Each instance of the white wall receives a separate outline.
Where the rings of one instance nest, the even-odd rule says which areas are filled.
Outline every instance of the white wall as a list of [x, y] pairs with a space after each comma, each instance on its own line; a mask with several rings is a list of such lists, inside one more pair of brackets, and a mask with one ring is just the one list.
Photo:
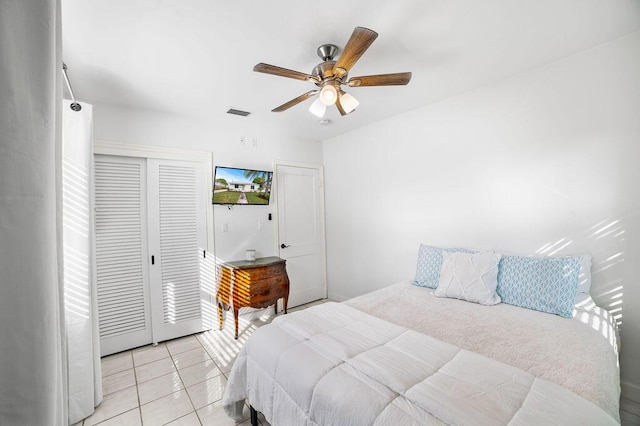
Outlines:
[[[102, 105], [94, 105], [94, 138], [98, 140], [113, 141], [144, 145], [156, 145], [211, 152], [214, 165], [265, 170], [273, 170], [273, 160], [283, 160], [322, 164], [321, 143], [295, 139], [283, 131], [249, 117], [226, 116], [205, 121], [197, 121], [178, 116], [149, 111], [134, 110]], [[255, 248], [257, 257], [277, 255], [274, 238], [277, 219], [274, 214], [272, 222], [268, 220], [268, 213], [275, 213], [274, 201], [268, 206], [233, 206], [230, 211], [226, 206], [214, 206], [215, 246], [215, 255], [224, 261], [244, 259], [244, 249]], [[258, 230], [258, 221], [263, 221], [263, 230]], [[228, 232], [222, 232], [223, 223], [227, 224]], [[241, 143], [241, 136], [246, 140]]]
[[640, 348], [640, 186], [640, 32], [481, 89], [466, 93], [329, 140], [323, 143], [325, 173], [328, 281], [329, 297], [342, 300], [413, 277], [419, 242], [445, 246], [462, 246], [520, 253], [540, 252], [551, 244], [558, 254], [589, 253], [593, 256], [593, 298], [619, 315], [622, 323], [622, 378], [626, 394], [640, 401], [640, 364], [636, 363]]

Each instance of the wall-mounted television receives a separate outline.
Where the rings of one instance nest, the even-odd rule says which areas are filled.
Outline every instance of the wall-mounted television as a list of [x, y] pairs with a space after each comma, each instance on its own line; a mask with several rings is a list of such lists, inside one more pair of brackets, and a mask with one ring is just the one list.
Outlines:
[[216, 166], [214, 177], [214, 187], [212, 200], [213, 204], [228, 205], [268, 205], [269, 203], [272, 182], [273, 172], [260, 170]]

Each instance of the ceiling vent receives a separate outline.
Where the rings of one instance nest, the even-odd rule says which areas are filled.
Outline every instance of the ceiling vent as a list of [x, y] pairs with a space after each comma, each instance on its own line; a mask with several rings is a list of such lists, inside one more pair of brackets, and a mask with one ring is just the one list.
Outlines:
[[227, 112], [228, 114], [237, 115], [245, 117], [249, 115], [250, 113], [251, 112], [230, 108]]

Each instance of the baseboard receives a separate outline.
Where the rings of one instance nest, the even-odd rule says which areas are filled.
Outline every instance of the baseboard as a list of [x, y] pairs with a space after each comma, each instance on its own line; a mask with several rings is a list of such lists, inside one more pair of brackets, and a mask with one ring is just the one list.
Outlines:
[[341, 302], [349, 299], [351, 298], [340, 294], [338, 294], [333, 292], [329, 292], [328, 295], [328, 299], [332, 301]]
[[625, 398], [640, 404], [640, 386], [623, 381], [621, 384], [621, 397]]

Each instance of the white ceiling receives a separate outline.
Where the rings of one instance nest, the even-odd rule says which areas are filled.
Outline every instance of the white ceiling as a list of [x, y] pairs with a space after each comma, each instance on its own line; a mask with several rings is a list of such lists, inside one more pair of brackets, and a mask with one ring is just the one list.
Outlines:
[[[62, 0], [63, 54], [76, 96], [81, 101], [157, 111], [219, 122], [226, 120], [251, 120], [253, 125], [265, 123], [284, 127], [297, 138], [321, 140], [510, 76], [640, 30], [640, 0], [488, 0], [484, 1], [464, 0], [360, 0], [329, 3], [295, 0]], [[378, 38], [350, 72], [351, 76], [411, 71], [414, 75], [408, 86], [351, 88], [347, 90], [360, 101], [359, 109], [342, 118], [335, 108], [329, 108], [326, 117], [333, 121], [330, 126], [320, 126], [317, 118], [308, 112], [310, 99], [282, 113], [271, 113], [271, 109], [315, 87], [311, 83], [252, 72], [253, 65], [263, 62], [307, 73], [321, 61], [316, 55], [316, 48], [323, 43], [333, 43], [342, 48], [357, 25], [367, 27], [380, 33]], [[252, 111], [248, 118], [231, 117], [224, 113], [230, 108]]]

